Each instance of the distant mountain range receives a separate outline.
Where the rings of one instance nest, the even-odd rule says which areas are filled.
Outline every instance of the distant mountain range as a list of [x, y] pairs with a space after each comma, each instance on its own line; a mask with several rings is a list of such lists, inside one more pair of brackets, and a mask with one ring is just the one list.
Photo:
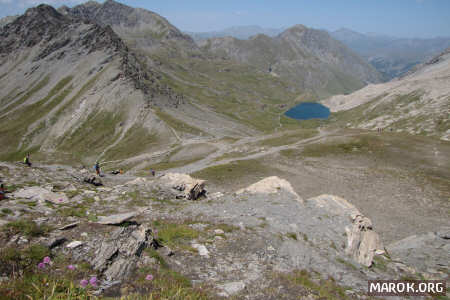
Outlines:
[[188, 34], [195, 40], [198, 41], [204, 40], [209, 38], [224, 37], [229, 36], [234, 37], [240, 39], [247, 39], [253, 36], [260, 34], [264, 34], [268, 36], [273, 37], [279, 34], [285, 30], [282, 28], [264, 28], [260, 26], [254, 25], [248, 26], [235, 26], [224, 29], [219, 31], [203, 32], [185, 32]]
[[425, 62], [446, 49], [450, 46], [450, 37], [442, 37], [425, 39], [407, 38], [399, 38], [373, 34], [363, 34], [347, 29], [341, 29], [330, 33], [336, 39], [342, 42], [354, 51], [371, 63], [384, 77], [386, 81], [404, 74], [409, 71], [412, 67]]
[[368, 83], [380, 82], [381, 77], [375, 69], [341, 43], [333, 39], [327, 32], [308, 28], [303, 25], [296, 25], [284, 31], [275, 37], [271, 37], [261, 34], [254, 36], [247, 40], [242, 40], [232, 37], [212, 38], [198, 43], [204, 50], [257, 67], [262, 71], [268, 72], [275, 76], [279, 76], [285, 80], [293, 83], [318, 98], [322, 98], [334, 94], [343, 93], [361, 88]]
[[[442, 37], [425, 39], [411, 38], [401, 38], [373, 33], [364, 34], [348, 29], [344, 28], [333, 32], [329, 32], [332, 37], [340, 41], [375, 67], [383, 76], [383, 81], [388, 81], [396, 77], [401, 76], [417, 65], [425, 62], [441, 52], [450, 46], [450, 37]], [[285, 30], [265, 28], [258, 26], [235, 26], [220, 31], [206, 32], [186, 32], [197, 41], [201, 41], [210, 38], [214, 38], [230, 36], [239, 39], [248, 39], [259, 34], [264, 34], [273, 38]]]

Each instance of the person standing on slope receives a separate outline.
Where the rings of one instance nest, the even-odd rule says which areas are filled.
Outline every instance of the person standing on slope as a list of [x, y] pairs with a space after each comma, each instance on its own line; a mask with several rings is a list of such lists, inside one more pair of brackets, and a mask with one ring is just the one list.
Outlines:
[[100, 170], [101, 172], [100, 168], [100, 165], [98, 161], [97, 161], [94, 167], [95, 170], [97, 175], [100, 176]]
[[30, 168], [32, 165], [30, 159], [30, 155], [28, 152], [26, 156], [24, 159], [24, 164], [28, 165]]

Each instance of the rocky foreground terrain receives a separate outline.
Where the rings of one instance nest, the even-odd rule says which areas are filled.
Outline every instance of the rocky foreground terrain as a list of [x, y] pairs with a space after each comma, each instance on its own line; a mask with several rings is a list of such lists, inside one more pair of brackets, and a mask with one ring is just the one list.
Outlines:
[[[364, 175], [356, 170], [362, 159], [357, 143], [353, 143], [356, 153], [347, 160], [346, 167], [336, 165], [338, 152], [324, 159], [307, 159], [307, 153], [325, 136], [328, 145], [333, 139], [329, 133], [289, 145], [274, 147], [275, 152], [258, 149], [249, 145], [234, 147], [241, 149], [241, 157], [236, 157], [228, 164], [204, 168], [201, 161], [182, 168], [199, 169], [193, 176], [169, 171], [136, 175], [129, 173], [99, 177], [82, 167], [37, 164], [30, 168], [20, 163], [0, 163], [0, 178], [8, 191], [7, 198], [0, 201], [1, 223], [1, 276], [0, 294], [6, 297], [21, 299], [33, 294], [37, 298], [54, 293], [75, 293], [109, 297], [128, 296], [133, 299], [146, 296], [179, 299], [211, 299], [229, 297], [236, 299], [313, 299], [317, 298], [336, 299], [364, 298], [368, 279], [448, 279], [449, 243], [449, 227], [444, 214], [427, 224], [426, 216], [431, 216], [441, 196], [431, 196], [430, 191], [416, 190], [416, 196], [427, 198], [430, 202], [417, 205], [417, 222], [403, 215], [414, 202], [407, 193], [401, 194], [394, 205], [407, 201], [402, 211], [387, 213], [389, 224], [371, 221], [380, 219], [384, 201], [392, 201], [393, 197], [380, 198], [374, 208], [368, 210], [368, 203], [358, 200], [368, 215], [344, 198], [305, 190], [306, 197], [298, 192], [308, 186], [325, 192], [331, 189], [351, 197], [370, 194], [367, 186], [363, 194], [344, 192], [349, 185], [334, 190], [333, 185], [352, 176], [355, 187], [370, 178], [375, 194], [386, 195], [389, 179], [396, 186], [417, 187], [399, 168], [400, 177], [381, 176], [377, 184], [376, 175]], [[258, 155], [262, 155], [266, 164], [271, 165], [277, 160], [276, 169], [263, 171], [247, 166], [244, 174], [235, 173], [243, 159], [253, 158], [253, 165], [259, 166]], [[301, 149], [306, 157], [293, 163], [284, 164], [276, 155], [280, 151], [288, 158]], [[224, 166], [236, 180], [217, 177]], [[311, 181], [316, 176], [329, 183], [327, 188]], [[40, 292], [23, 285], [32, 281]], [[321, 163], [327, 164], [327, 172], [320, 175]], [[84, 290], [82, 280], [94, 280]], [[299, 173], [289, 170], [288, 165], [298, 168]]]
[[[72, 8], [41, 5], [7, 21], [0, 29], [0, 184], [0, 299], [204, 299], [365, 299], [368, 279], [449, 279], [450, 145], [448, 141], [449, 52], [442, 54], [404, 78], [380, 85], [371, 85], [350, 95], [335, 96], [323, 101], [334, 111], [329, 120], [297, 122], [282, 115], [298, 101], [356, 89], [368, 82], [378, 82], [378, 73], [328, 34], [297, 25], [275, 38], [259, 36], [244, 42], [228, 39], [209, 40], [203, 49], [163, 18], [151, 12], [129, 7], [110, 0], [100, 4], [92, 1]], [[291, 81], [286, 78], [305, 69], [289, 69], [285, 78], [279, 71], [294, 61], [296, 66], [320, 66]], [[260, 53], [278, 54], [268, 66], [259, 64]], [[94, 175], [92, 165], [98, 160], [103, 176]], [[351, 78], [342, 73], [350, 64], [357, 76]], [[31, 153], [31, 168], [20, 162], [27, 153]]]

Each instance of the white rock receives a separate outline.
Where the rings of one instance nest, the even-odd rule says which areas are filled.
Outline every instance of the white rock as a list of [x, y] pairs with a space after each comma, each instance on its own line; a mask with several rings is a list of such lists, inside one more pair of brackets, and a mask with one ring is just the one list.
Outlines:
[[137, 212], [128, 212], [130, 213], [126, 213], [108, 216], [100, 216], [98, 219], [97, 223], [105, 225], [113, 225], [120, 224], [134, 217], [139, 213]]
[[70, 243], [66, 246], [66, 247], [70, 249], [74, 249], [82, 245], [84, 243], [80, 241], [74, 241]]
[[194, 244], [196, 243], [192, 244], [192, 247], [197, 250], [200, 256], [204, 256], [208, 258], [209, 258], [209, 252], [205, 246], [200, 244]]
[[224, 234], [224, 231], [220, 229], [216, 229], [215, 231], [214, 229], [214, 233], [220, 235], [220, 234]]
[[68, 198], [63, 192], [56, 193], [41, 187], [36, 186], [32, 187], [29, 187], [21, 189], [17, 191], [13, 194], [15, 198], [23, 198], [37, 201], [41, 204], [43, 204], [47, 201], [56, 204], [62, 204], [68, 202]]
[[229, 296], [236, 294], [243, 290], [247, 286], [245, 286], [244, 282], [240, 281], [236, 282], [232, 282], [217, 286], [220, 288], [218, 289], [220, 289]]
[[303, 200], [294, 190], [289, 182], [276, 176], [272, 176], [264, 179], [251, 185], [246, 188], [237, 191], [236, 194], [250, 193], [251, 194], [273, 194], [277, 193], [281, 190], [284, 190], [292, 194], [299, 202], [303, 202]]

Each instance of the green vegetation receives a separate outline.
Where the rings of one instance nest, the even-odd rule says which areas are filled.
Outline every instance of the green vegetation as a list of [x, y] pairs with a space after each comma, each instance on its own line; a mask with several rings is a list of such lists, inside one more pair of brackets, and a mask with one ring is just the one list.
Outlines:
[[378, 269], [384, 272], [386, 272], [388, 268], [387, 265], [388, 261], [386, 260], [388, 259], [381, 256], [377, 255], [373, 257], [373, 267]]
[[265, 176], [270, 169], [264, 164], [257, 160], [240, 160], [227, 164], [219, 165], [206, 168], [197, 172], [190, 174], [196, 178], [207, 178], [209, 182], [216, 184], [226, 184], [230, 183], [241, 184], [241, 178], [248, 176], [257, 177], [259, 178]]
[[187, 99], [196, 99], [194, 105], [199, 106], [199, 111], [203, 111], [205, 107], [235, 121], [265, 132], [270, 132], [279, 126], [280, 115], [284, 112], [282, 103], [289, 107], [295, 104], [295, 98], [301, 92], [281, 79], [261, 72], [248, 65], [239, 64], [228, 60], [216, 59], [205, 60], [201, 58], [168, 55], [165, 51], [157, 54], [143, 53], [170, 66], [171, 70], [162, 78], [162, 82], [171, 86], [176, 92], [185, 95]]
[[354, 270], [358, 270], [358, 269], [355, 265], [351, 263], [346, 260], [343, 259], [339, 257], [335, 259], [337, 260], [335, 261], [337, 261], [342, 264]]
[[79, 207], [68, 207], [59, 209], [58, 212], [61, 216], [68, 217], [74, 217], [83, 218], [87, 216], [87, 212], [86, 208], [80, 205], [77, 206]]
[[20, 270], [25, 270], [34, 269], [41, 260], [46, 256], [50, 255], [50, 250], [46, 247], [38, 244], [34, 244], [24, 249], [20, 249], [16, 247], [8, 247], [1, 249], [0, 254], [0, 269], [2, 272], [2, 274], [7, 273], [11, 273], [16, 272]]
[[[18, 137], [24, 137], [28, 130], [29, 126], [33, 124], [46, 115], [67, 96], [71, 89], [69, 89], [59, 93], [73, 78], [70, 76], [59, 81], [50, 91], [47, 96], [32, 104], [18, 109], [15, 113], [0, 121], [0, 135], [4, 136], [6, 148], [2, 149], [3, 154], [0, 158], [3, 160], [20, 160], [28, 152], [32, 153], [40, 149], [37, 146], [29, 148], [26, 147], [30, 143], [33, 136], [41, 132], [45, 127], [45, 123], [41, 122], [25, 139], [21, 149], [17, 151], [17, 146], [19, 141]], [[39, 89], [48, 84], [49, 78], [45, 77], [37, 86], [42, 85]], [[32, 93], [28, 96], [30, 97], [35, 93]]]
[[[148, 267], [140, 268], [136, 282], [139, 286], [139, 293], [130, 294], [130, 295], [122, 297], [123, 300], [149, 300], [160, 299], [183, 300], [206, 300], [210, 298], [204, 289], [198, 288], [193, 288], [190, 280], [177, 272], [166, 268], [161, 268], [157, 270]], [[145, 279], [148, 274], [152, 274], [154, 278], [153, 280], [149, 281]], [[104, 298], [105, 300], [110, 299], [112, 298]]]
[[186, 133], [194, 135], [209, 135], [197, 127], [195, 127], [190, 125], [175, 118], [169, 114], [158, 109], [155, 109], [155, 114], [169, 126], [178, 132]]
[[293, 232], [289, 232], [285, 234], [287, 235], [286, 236], [291, 239], [296, 240], [298, 240], [297, 235], [297, 234]]
[[309, 272], [305, 270], [301, 270], [286, 274], [278, 274], [282, 279], [289, 282], [290, 284], [302, 286], [304, 288], [309, 292], [317, 296], [321, 299], [334, 300], [338, 300], [351, 299], [345, 292], [348, 288], [344, 287], [338, 285], [333, 278], [322, 279], [317, 275], [315, 276]]
[[160, 221], [154, 221], [153, 225], [154, 225], [157, 230], [157, 237], [163, 245], [167, 245], [171, 248], [178, 249], [178, 248], [191, 250], [189, 244], [192, 239], [198, 238], [200, 233], [196, 230], [184, 223], [171, 223]]
[[151, 133], [149, 129], [135, 125], [129, 129], [119, 143], [107, 151], [104, 156], [112, 160], [124, 159], [130, 157], [135, 156], [148, 150], [154, 145], [158, 143], [159, 139], [156, 133]]
[[383, 143], [378, 137], [371, 135], [363, 135], [356, 137], [349, 141], [332, 142], [312, 144], [305, 147], [302, 153], [304, 156], [317, 157], [331, 155], [354, 154], [369, 153], [383, 151]]
[[11, 105], [9, 105], [6, 109], [10, 110], [15, 108], [19, 106], [24, 103], [48, 84], [51, 78], [47, 75], [40, 81], [25, 93], [20, 99], [16, 101]]
[[162, 171], [187, 165], [193, 163], [202, 159], [203, 158], [193, 158], [193, 159], [174, 161], [168, 161], [168, 159], [164, 159], [163, 161], [153, 164], [146, 166], [146, 168], [153, 169], [158, 171]]
[[20, 234], [24, 235], [28, 237], [32, 237], [45, 236], [53, 229], [49, 226], [44, 224], [38, 225], [33, 221], [26, 219], [22, 219], [24, 220], [19, 220], [8, 223], [3, 226], [3, 231], [7, 233], [7, 235], [11, 236], [16, 234]]
[[86, 156], [86, 153], [98, 152], [101, 151], [111, 142], [117, 137], [116, 129], [122, 120], [122, 116], [120, 113], [106, 112], [93, 112], [88, 117], [77, 130], [70, 135], [64, 137], [60, 142], [60, 148], [71, 152], [75, 158], [81, 159], [81, 158]]
[[11, 209], [7, 208], [2, 208], [1, 211], [2, 213], [8, 215], [13, 214], [13, 211]]
[[311, 129], [300, 129], [302, 130], [291, 131], [287, 132], [282, 135], [278, 137], [267, 139], [260, 142], [259, 144], [263, 146], [270, 146], [274, 147], [279, 146], [293, 144], [301, 140], [313, 137], [314, 136], [318, 133], [317, 130]]
[[0, 251], [0, 271], [9, 275], [10, 280], [0, 282], [0, 299], [15, 299], [19, 300], [38, 299], [54, 300], [65, 299], [98, 299], [93, 296], [89, 287], [83, 289], [79, 284], [79, 280], [93, 274], [92, 268], [83, 268], [84, 264], [79, 264], [75, 270], [69, 270], [67, 267], [71, 262], [64, 257], [54, 257], [51, 265], [44, 265], [41, 269], [37, 267], [44, 257], [51, 255], [48, 248], [40, 245], [32, 245], [24, 249], [12, 248], [5, 248]]
[[107, 68], [107, 67], [101, 71], [91, 78], [88, 82], [84, 84], [78, 92], [68, 101], [62, 106], [60, 107], [55, 115], [58, 116], [65, 110], [69, 107], [77, 100], [93, 87], [99, 78], [104, 72]]

